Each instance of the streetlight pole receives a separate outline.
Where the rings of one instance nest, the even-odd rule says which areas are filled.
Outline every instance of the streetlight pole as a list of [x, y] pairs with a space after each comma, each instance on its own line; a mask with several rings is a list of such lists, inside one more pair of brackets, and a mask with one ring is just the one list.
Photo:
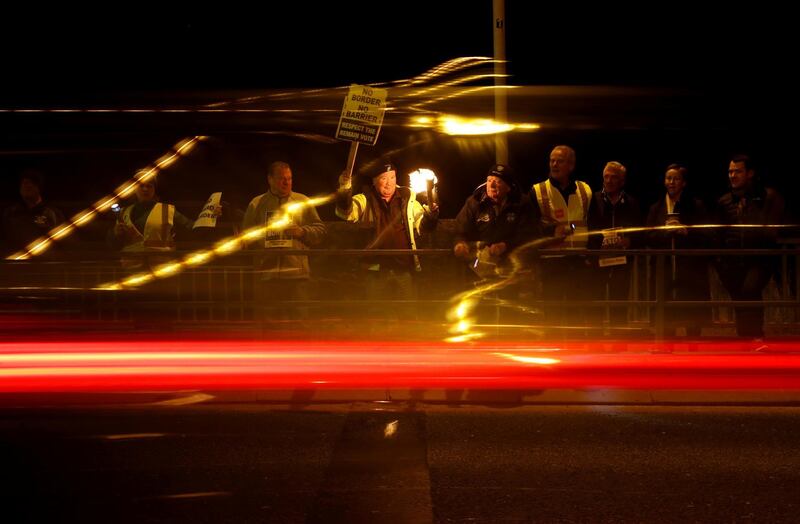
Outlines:
[[[493, 0], [493, 35], [494, 47], [495, 99], [495, 121], [502, 123], [507, 122], [507, 103], [505, 86], [506, 66], [505, 37], [505, 9], [504, 0]], [[507, 137], [505, 133], [497, 133], [495, 137], [496, 163], [508, 164], [508, 152]]]

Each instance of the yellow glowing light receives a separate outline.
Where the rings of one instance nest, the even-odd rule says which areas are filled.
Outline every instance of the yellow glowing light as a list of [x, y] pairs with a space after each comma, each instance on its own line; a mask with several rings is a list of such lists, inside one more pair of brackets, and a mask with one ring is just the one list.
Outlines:
[[486, 57], [457, 57], [437, 66], [405, 83], [404, 85], [415, 85], [430, 81], [437, 77], [476, 65], [482, 65], [495, 62], [494, 59]]
[[283, 216], [271, 222], [267, 225], [267, 229], [272, 230], [277, 230], [284, 229], [292, 223], [288, 216], [284, 215]]
[[435, 184], [439, 181], [433, 171], [429, 169], [421, 168], [423, 169], [418, 169], [409, 174], [410, 186], [414, 193], [422, 193], [427, 191], [427, 184], [430, 179]]
[[498, 356], [522, 363], [544, 365], [551, 365], [556, 364], [562, 362], [558, 359], [543, 357], [531, 357], [512, 354], [506, 353], [498, 353], [500, 352], [491, 354]]
[[175, 273], [180, 270], [181, 266], [180, 262], [173, 262], [162, 265], [156, 268], [153, 272], [154, 275], [159, 278], [163, 278], [171, 275]]
[[416, 97], [440, 91], [445, 88], [479, 80], [494, 78], [503, 78], [509, 76], [504, 74], [497, 74], [492, 73], [488, 74], [479, 74], [468, 76], [463, 76], [453, 80], [436, 84], [416, 91], [410, 96], [416, 96]]
[[164, 169], [173, 163], [176, 159], [176, 155], [166, 155], [161, 158], [156, 162], [156, 166], [160, 169]]
[[213, 256], [213, 252], [209, 251], [205, 251], [191, 254], [185, 259], [184, 263], [188, 266], [202, 265], [207, 261]]
[[384, 430], [384, 437], [389, 438], [393, 437], [397, 432], [399, 425], [399, 420], [395, 420], [386, 424]]
[[65, 236], [69, 234], [74, 228], [73, 223], [69, 223], [58, 227], [50, 233], [50, 239], [56, 240]]
[[457, 323], [455, 328], [455, 332], [458, 332], [465, 333], [469, 331], [471, 326], [472, 326], [472, 322], [466, 319], [462, 319]]
[[95, 202], [93, 207], [97, 210], [98, 213], [104, 213], [109, 210], [109, 208], [118, 202], [117, 198], [111, 197], [105, 197]]
[[214, 251], [219, 254], [227, 254], [235, 251], [240, 248], [240, 238], [232, 238], [222, 242], [214, 247]]
[[122, 285], [128, 287], [136, 287], [153, 280], [154, 276], [148, 273], [143, 273], [129, 277], [123, 280]]
[[120, 198], [126, 198], [132, 194], [135, 190], [138, 184], [134, 181], [135, 182], [127, 182], [118, 188], [115, 193]]
[[86, 211], [76, 215], [72, 218], [74, 226], [80, 227], [80, 226], [94, 218], [97, 213], [93, 208], [92, 210]]
[[335, 194], [310, 198], [302, 204], [305, 207], [317, 207], [325, 204], [334, 200]]
[[98, 286], [92, 289], [98, 290], [105, 291], [115, 291], [122, 290], [123, 288], [121, 284], [115, 283], [111, 283], [113, 284], [105, 284]]
[[[37, 255], [47, 249], [51, 243], [51, 240], [46, 237], [33, 246], [29, 248], [28, 254], [33, 255]], [[25, 259], [29, 257], [23, 255]]]
[[134, 177], [134, 181], [137, 185], [144, 182], [148, 181], [156, 175], [158, 171], [157, 164], [156, 165], [147, 169], [143, 169], [138, 171]]
[[267, 228], [263, 226], [258, 226], [260, 227], [252, 228], [240, 234], [240, 239], [245, 242], [248, 242], [257, 240], [261, 238], [265, 235]]
[[476, 301], [468, 300], [462, 300], [458, 305], [455, 310], [455, 314], [457, 319], [464, 319], [474, 306]]
[[454, 92], [446, 94], [442, 96], [433, 98], [428, 98], [413, 104], [408, 108], [417, 111], [424, 111], [424, 106], [428, 106], [440, 102], [457, 98], [463, 97], [470, 94], [488, 90], [496, 91], [499, 90], [511, 90], [518, 86], [477, 86], [473, 87], [465, 88]]
[[289, 214], [294, 214], [301, 210], [304, 206], [300, 203], [299, 202], [295, 202], [290, 204], [286, 206], [286, 213]]
[[510, 132], [515, 127], [511, 124], [499, 122], [489, 119], [470, 119], [453, 116], [450, 116], [441, 118], [439, 124], [441, 132], [451, 135], [465, 135], [469, 136], [494, 134]]
[[[158, 165], [147, 170], [141, 170], [134, 176], [134, 180], [129, 181], [117, 188], [114, 194], [101, 199], [91, 207], [74, 215], [69, 223], [60, 225], [48, 232], [48, 236], [38, 238], [26, 246], [26, 251], [16, 253], [6, 259], [14, 260], [24, 260], [42, 253], [51, 245], [51, 241], [63, 238], [72, 233], [75, 229], [91, 222], [100, 212], [104, 212], [114, 203], [127, 196], [134, 191], [138, 184], [151, 178], [157, 174], [159, 170]], [[172, 154], [162, 158], [159, 162], [164, 165], [165, 160], [170, 163], [189, 150], [200, 140], [206, 137], [197, 136], [193, 138], [181, 141]]]
[[[467, 300], [478, 301], [490, 293], [512, 284], [519, 273], [526, 271], [527, 267], [521, 256], [524, 251], [545, 247], [554, 240], [551, 236], [537, 239], [521, 245], [508, 256], [514, 265], [512, 271], [506, 279], [482, 285], [473, 290], [458, 295], [455, 299], [459, 301], [458, 305], [449, 311], [447, 318], [454, 323], [449, 332], [460, 335], [444, 339], [448, 342], [457, 342], [465, 340], [467, 335], [482, 335], [478, 333], [469, 333], [471, 329], [478, 326], [464, 320], [471, 307], [466, 304]], [[679, 229], [747, 229], [751, 228], [770, 229], [793, 228], [798, 226], [793, 224], [766, 225], [746, 224], [723, 225], [719, 224], [702, 224], [698, 225], [662, 226], [653, 226], [622, 228], [617, 229], [616, 233], [623, 234], [650, 231], [665, 231]], [[589, 231], [573, 235], [575, 239], [587, 238], [593, 235], [602, 235], [603, 231]], [[511, 306], [523, 311], [530, 311], [526, 308], [506, 301], [504, 305]]]
[[[223, 256], [242, 249], [248, 242], [261, 239], [267, 230], [278, 230], [292, 224], [284, 210], [281, 218], [267, 226], [260, 226], [252, 228], [236, 236], [224, 239], [215, 244], [212, 250], [203, 250], [188, 254], [181, 261], [172, 261], [157, 268], [150, 273], [142, 273], [117, 282], [105, 283], [93, 289], [99, 290], [117, 290], [136, 287], [144, 284], [154, 279], [170, 277], [178, 273], [185, 267], [193, 267], [207, 263], [217, 256]], [[336, 196], [332, 194], [327, 196], [312, 198], [304, 202], [292, 203], [293, 209], [299, 211], [306, 207], [314, 206], [331, 201]]]
[[481, 333], [471, 333], [455, 336], [449, 337], [443, 340], [449, 343], [458, 343], [465, 342], [479, 338], [483, 337], [485, 335]]
[[541, 129], [541, 125], [536, 123], [520, 123], [500, 122], [485, 118], [468, 118], [455, 115], [442, 114], [435, 119], [427, 116], [421, 116], [410, 119], [409, 127], [426, 127], [431, 128], [435, 127], [441, 132], [456, 136], [474, 136], [504, 133], [512, 131], [533, 131]]
[[419, 116], [412, 119], [410, 125], [416, 127], [431, 127], [434, 123], [434, 119], [430, 117], [426, 116]]

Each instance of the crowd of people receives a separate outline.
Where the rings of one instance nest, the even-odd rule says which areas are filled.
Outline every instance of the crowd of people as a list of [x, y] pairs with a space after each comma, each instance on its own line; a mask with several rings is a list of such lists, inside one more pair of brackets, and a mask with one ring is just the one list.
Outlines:
[[[479, 280], [506, 278], [514, 273], [534, 276], [539, 297], [550, 305], [542, 309], [549, 323], [596, 321], [591, 308], [574, 307], [567, 302], [605, 299], [625, 302], [631, 295], [631, 259], [623, 254], [627, 249], [772, 248], [777, 246], [778, 225], [785, 224], [785, 203], [780, 194], [762, 183], [748, 155], [731, 156], [728, 168], [729, 187], [711, 207], [692, 194], [688, 167], [675, 163], [664, 168], [664, 195], [646, 209], [626, 189], [628, 170], [621, 162], [607, 161], [602, 173], [602, 187], [592, 189], [588, 183], [575, 179], [576, 153], [570, 146], [558, 145], [550, 152], [548, 177], [527, 187], [509, 165], [491, 165], [484, 182], [469, 195], [455, 218], [454, 256], [467, 261]], [[398, 310], [412, 316], [416, 294], [415, 275], [424, 268], [415, 253], [420, 236], [437, 228], [439, 204], [398, 183], [398, 169], [389, 162], [369, 171], [365, 186], [354, 190], [351, 172], [340, 175], [334, 201], [336, 216], [369, 232], [365, 250], [394, 250], [391, 255], [361, 256], [357, 263], [368, 300], [399, 300]], [[266, 192], [253, 198], [244, 213], [223, 202], [215, 213], [237, 218], [229, 234], [271, 224], [280, 216], [287, 222], [278, 228], [265, 228], [264, 238], [250, 243], [250, 249], [261, 251], [257, 264], [262, 283], [259, 301], [308, 301], [311, 272], [307, 256], [296, 252], [320, 245], [328, 231], [306, 195], [293, 191], [292, 169], [286, 162], [275, 161], [267, 169]], [[142, 269], [142, 252], [167, 259], [178, 235], [200, 235], [194, 222], [158, 198], [155, 178], [137, 185], [135, 202], [117, 210], [113, 227], [108, 231], [107, 244], [120, 252], [124, 268]], [[661, 284], [668, 299], [703, 301], [709, 300], [709, 269], [713, 267], [733, 300], [758, 301], [776, 270], [774, 257], [742, 256], [671, 256]], [[2, 216], [4, 251], [20, 250], [64, 221], [63, 213], [43, 201], [43, 175], [35, 171], [24, 171], [19, 178], [19, 202], [6, 208]], [[744, 337], [763, 338], [763, 307], [748, 305], [735, 308], [737, 334]], [[689, 335], [699, 335], [709, 308], [668, 308], [669, 321], [684, 326]], [[608, 310], [608, 324], [616, 326], [626, 325], [629, 308], [616, 301]], [[696, 227], [709, 224], [723, 226], [712, 228]]]
[[[778, 226], [785, 224], [785, 205], [780, 193], [762, 184], [749, 157], [745, 155], [733, 155], [728, 166], [729, 187], [710, 211], [689, 190], [689, 173], [685, 165], [671, 164], [664, 171], [665, 194], [644, 215], [639, 201], [625, 190], [627, 170], [623, 164], [612, 160], [604, 166], [602, 187], [595, 192], [584, 182], [572, 179], [576, 163], [575, 150], [561, 144], [551, 151], [548, 179], [534, 184], [527, 194], [520, 196], [519, 185], [506, 166], [492, 166], [485, 183], [468, 199], [457, 218], [459, 234], [454, 249], [455, 256], [480, 259], [481, 251], [488, 251], [488, 258], [499, 266], [509, 263], [507, 247], [546, 238], [537, 266], [542, 298], [553, 304], [544, 311], [553, 322], [585, 322], [586, 309], [576, 307], [558, 307], [558, 302], [600, 299], [624, 301], [630, 297], [631, 271], [629, 258], [619, 252], [632, 248], [690, 249], [697, 248], [777, 248]], [[715, 269], [729, 294], [735, 300], [759, 301], [768, 282], [776, 274], [775, 257], [743, 256], [673, 256], [663, 284], [669, 300], [704, 301], [710, 299], [709, 264]], [[749, 305], [735, 308], [737, 335], [761, 339], [764, 335], [764, 307]], [[693, 335], [699, 335], [709, 309], [687, 307], [669, 309], [669, 317]], [[617, 305], [610, 308], [610, 324], [619, 325], [626, 323], [628, 307]], [[600, 255], [572, 254], [570, 248], [600, 249]], [[471, 242], [478, 256], [468, 248]]]

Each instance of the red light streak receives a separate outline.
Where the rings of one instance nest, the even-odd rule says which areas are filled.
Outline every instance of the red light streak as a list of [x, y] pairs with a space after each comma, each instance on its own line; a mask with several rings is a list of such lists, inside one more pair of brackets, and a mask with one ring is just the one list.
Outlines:
[[569, 388], [734, 390], [747, 389], [800, 389], [800, 353], [793, 353], [799, 346], [794, 340], [769, 344], [773, 354], [746, 353], [748, 342], [708, 341], [692, 343], [697, 352], [667, 352], [686, 347], [686, 343], [621, 342], [489, 343], [461, 346], [439, 342], [299, 341], [247, 341], [227, 340], [161, 341], [26, 341], [0, 344], [0, 392], [117, 391], [196, 389], [258, 389], [458, 388], [525, 389]]

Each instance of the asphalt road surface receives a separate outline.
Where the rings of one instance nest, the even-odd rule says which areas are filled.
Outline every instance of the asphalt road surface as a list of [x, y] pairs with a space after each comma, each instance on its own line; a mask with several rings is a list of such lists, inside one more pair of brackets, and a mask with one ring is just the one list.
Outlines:
[[271, 404], [246, 403], [199, 406], [44, 408], [27, 409], [4, 407], [0, 412], [4, 522], [472, 522], [796, 522], [800, 501], [800, 408], [788, 406], [629, 406], [600, 405], [568, 406], [449, 406], [378, 403], [311, 405], [300, 409]]

